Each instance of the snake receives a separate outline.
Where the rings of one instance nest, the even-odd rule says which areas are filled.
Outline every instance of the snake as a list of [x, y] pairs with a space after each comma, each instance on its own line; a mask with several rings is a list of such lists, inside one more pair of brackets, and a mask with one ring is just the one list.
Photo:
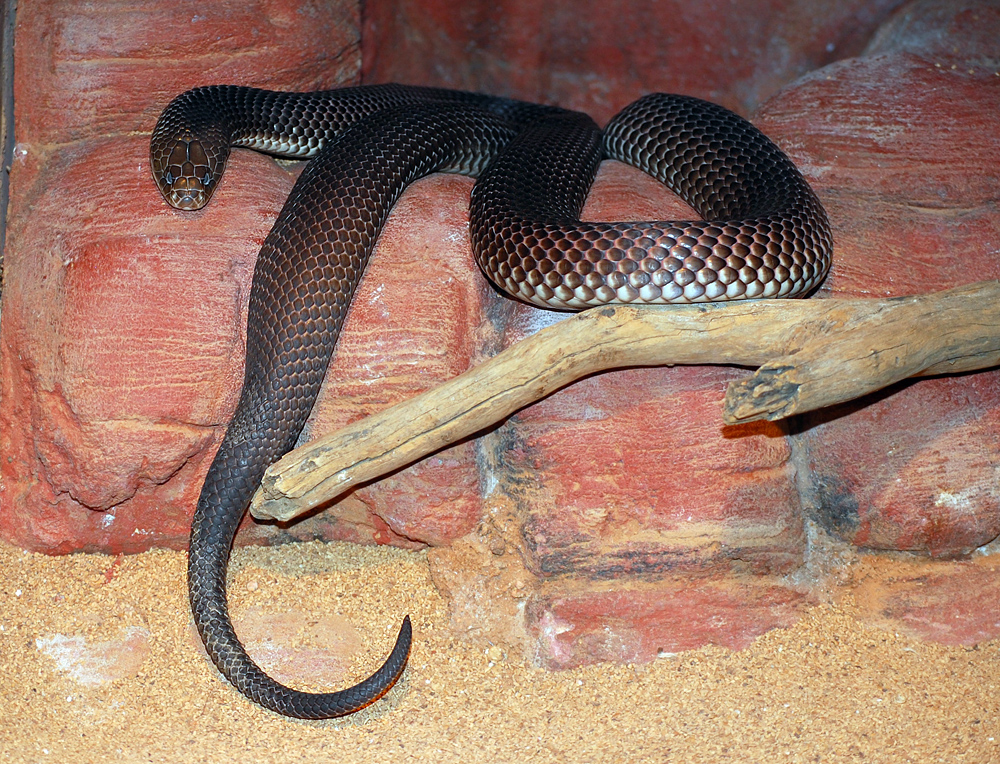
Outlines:
[[[414, 180], [438, 171], [475, 176], [469, 204], [469, 236], [478, 267], [502, 292], [537, 306], [568, 310], [618, 303], [684, 303], [806, 296], [823, 280], [830, 266], [833, 243], [827, 214], [814, 191], [787, 155], [749, 121], [720, 106], [691, 96], [653, 93], [627, 106], [601, 130], [589, 116], [562, 108], [456, 90], [389, 84], [309, 92], [280, 92], [233, 85], [205, 85], [180, 94], [162, 111], [150, 139], [150, 167], [156, 184], [169, 206], [188, 211], [205, 207], [218, 187], [233, 146], [282, 157], [308, 159], [258, 254], [249, 295], [244, 381], [235, 411], [209, 469], [192, 519], [188, 563], [188, 590], [193, 619], [211, 660], [227, 680], [251, 701], [280, 714], [309, 720], [349, 715], [382, 698], [404, 673], [412, 643], [412, 625], [406, 615], [387, 659], [371, 676], [346, 689], [317, 693], [295, 690], [274, 680], [253, 661], [239, 640], [228, 613], [226, 578], [233, 538], [266, 468], [295, 445], [320, 389], [355, 290], [387, 216], [403, 190]], [[700, 220], [654, 222], [582, 222], [579, 215], [602, 160], [623, 160], [661, 181], [694, 209]]]

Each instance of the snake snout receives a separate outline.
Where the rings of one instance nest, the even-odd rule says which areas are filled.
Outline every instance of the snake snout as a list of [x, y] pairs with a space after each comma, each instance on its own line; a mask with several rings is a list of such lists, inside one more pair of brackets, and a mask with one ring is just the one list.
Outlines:
[[175, 179], [173, 184], [166, 192], [165, 197], [169, 204], [174, 208], [188, 211], [202, 209], [208, 202], [211, 194], [206, 191], [198, 179], [186, 176], [182, 176]]

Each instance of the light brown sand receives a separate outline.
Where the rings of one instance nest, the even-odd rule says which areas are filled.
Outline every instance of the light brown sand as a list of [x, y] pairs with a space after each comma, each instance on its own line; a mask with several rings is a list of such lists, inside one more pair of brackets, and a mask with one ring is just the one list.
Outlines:
[[[848, 602], [815, 607], [795, 628], [770, 632], [740, 654], [710, 647], [641, 666], [602, 665], [556, 674], [519, 665], [449, 634], [444, 602], [431, 585], [424, 554], [340, 545], [311, 544], [235, 552], [231, 591], [233, 610], [294, 608], [317, 615], [339, 613], [367, 637], [349, 675], [356, 678], [370, 670], [386, 652], [402, 613], [410, 612], [417, 633], [405, 680], [376, 707], [344, 720], [310, 723], [282, 718], [252, 705], [223, 682], [200, 650], [187, 610], [184, 554], [161, 550], [123, 559], [94, 555], [51, 558], [1, 546], [0, 666], [0, 762], [297, 762], [301, 761], [566, 762], [1000, 762], [1000, 641], [964, 649], [925, 644], [860, 623]], [[102, 667], [59, 664], [52, 647], [59, 639], [81, 637], [96, 646], [137, 633], [149, 636], [137, 640], [129, 677], [99, 684], [82, 683], [100, 676]]]

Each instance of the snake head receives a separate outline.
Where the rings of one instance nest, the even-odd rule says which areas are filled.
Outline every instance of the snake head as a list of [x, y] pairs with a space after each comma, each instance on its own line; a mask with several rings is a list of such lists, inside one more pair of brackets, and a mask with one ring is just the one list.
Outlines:
[[165, 200], [174, 208], [185, 210], [197, 210], [207, 205], [221, 177], [228, 154], [228, 146], [224, 152], [207, 150], [202, 141], [189, 135], [157, 140], [155, 135], [151, 147], [151, 168], [154, 179]]
[[155, 182], [165, 200], [173, 207], [184, 210], [198, 210], [208, 204], [223, 174], [230, 152], [230, 134], [223, 120], [218, 119], [220, 87], [204, 87], [187, 91], [174, 98], [159, 117], [151, 137], [150, 148], [151, 171]]

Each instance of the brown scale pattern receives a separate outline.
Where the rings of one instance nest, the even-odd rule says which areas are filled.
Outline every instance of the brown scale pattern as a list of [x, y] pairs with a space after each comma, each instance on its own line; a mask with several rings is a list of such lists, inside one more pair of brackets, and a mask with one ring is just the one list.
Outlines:
[[[279, 93], [229, 86], [202, 87], [178, 96], [161, 115], [150, 144], [153, 176], [168, 203], [185, 210], [206, 205], [220, 180], [232, 144], [286, 156], [314, 157], [296, 183], [257, 259], [249, 306], [245, 379], [236, 412], [207, 476], [193, 520], [189, 557], [189, 592], [194, 619], [211, 658], [226, 677], [251, 700], [280, 713], [307, 719], [350, 714], [384, 695], [406, 667], [412, 634], [408, 617], [386, 662], [367, 680], [338, 692], [309, 694], [286, 687], [267, 676], [246, 654], [229, 620], [224, 582], [234, 533], [266, 468], [294, 445], [316, 399], [353, 294], [384, 221], [402, 190], [414, 179], [438, 170], [480, 176], [471, 198], [470, 225], [474, 249], [484, 271], [513, 296], [555, 307], [578, 307], [616, 301], [692, 301], [803, 294], [820, 281], [828, 267], [831, 243], [825, 212], [795, 167], [771, 142], [738, 116], [696, 99], [660, 95], [644, 98], [620, 114], [602, 134], [586, 115], [470, 93], [389, 85], [313, 93]], [[658, 223], [580, 223], [577, 217], [603, 155], [630, 161], [665, 182], [712, 222]]]
[[[473, 191], [470, 214], [472, 240], [484, 272], [508, 293], [544, 307], [576, 309], [610, 303], [685, 303], [768, 297], [796, 297], [809, 292], [823, 279], [829, 267], [833, 243], [823, 206], [793, 164], [774, 144], [748, 122], [721, 107], [685, 96], [653, 94], [630, 105], [605, 127], [602, 144], [596, 142], [588, 118], [548, 118], [526, 128], [480, 178]], [[706, 219], [701, 221], [582, 223], [578, 218], [601, 157], [613, 158], [636, 166], [664, 183]], [[540, 185], [537, 176], [555, 179]]]

